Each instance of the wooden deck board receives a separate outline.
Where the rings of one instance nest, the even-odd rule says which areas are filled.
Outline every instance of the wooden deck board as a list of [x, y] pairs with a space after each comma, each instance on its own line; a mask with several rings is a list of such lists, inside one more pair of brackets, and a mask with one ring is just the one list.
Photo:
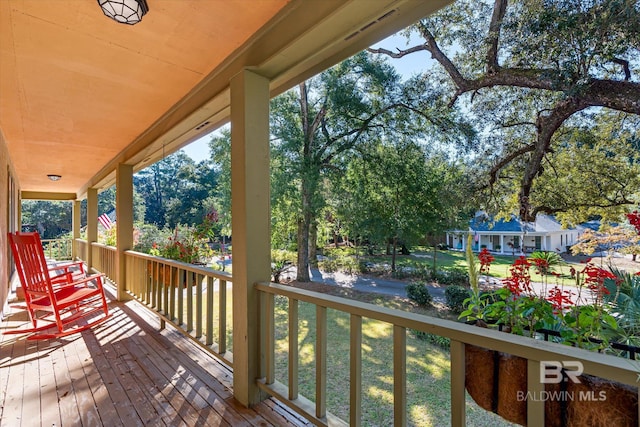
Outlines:
[[[274, 401], [268, 400], [252, 408], [246, 408], [233, 398], [232, 389], [233, 379], [231, 370], [201, 348], [171, 328], [160, 331], [158, 318], [139, 303], [132, 301], [125, 303], [110, 301], [112, 317], [100, 326], [58, 340], [26, 341], [25, 336], [0, 336], [0, 425], [16, 426], [131, 426], [303, 426], [310, 425]], [[10, 311], [1, 326], [3, 330], [23, 325], [26, 319], [23, 312]]]
[[7, 381], [7, 388], [10, 384], [18, 393], [6, 393], [4, 402], [2, 402], [2, 419], [6, 421], [10, 426], [13, 423], [21, 423], [23, 418], [22, 412], [24, 388], [24, 384], [22, 380], [25, 376], [24, 371], [25, 367], [24, 362], [26, 347], [26, 343], [21, 341], [15, 341], [15, 344], [10, 347], [6, 350], [10, 357], [7, 361], [8, 368], [5, 375], [0, 375], [1, 378], [6, 375]]
[[[118, 419], [117, 411], [115, 406], [110, 398], [106, 387], [104, 387], [102, 379], [97, 366], [92, 358], [84, 354], [79, 351], [77, 354], [79, 358], [82, 358], [81, 362], [82, 368], [88, 387], [87, 392], [91, 394], [97, 412], [99, 417], [99, 422], [95, 425], [100, 425], [103, 421]], [[84, 342], [88, 345], [92, 342], [90, 335], [86, 334]], [[82, 346], [82, 342], [79, 340], [74, 342], [79, 350]]]
[[[42, 427], [48, 427], [54, 425], [58, 426], [61, 425], [61, 418], [57, 398], [56, 381], [51, 358], [43, 356], [56, 346], [47, 341], [38, 341], [39, 368], [40, 396], [39, 402], [41, 415], [40, 419]], [[48, 420], [49, 424], [45, 424], [42, 420]]]
[[[51, 358], [55, 377], [58, 401], [58, 405], [60, 409], [60, 416], [64, 422], [73, 425], [82, 425], [80, 416], [79, 407], [73, 387], [73, 381], [70, 373], [77, 374], [75, 365], [67, 363], [67, 357], [70, 357], [71, 349], [73, 340], [79, 338], [76, 336], [68, 336], [64, 341], [66, 345], [60, 346], [58, 350], [51, 352]], [[36, 373], [32, 372], [25, 375], [25, 381], [28, 377], [30, 381], [38, 381], [35, 377]], [[53, 425], [46, 418], [42, 420], [42, 425]]]
[[[22, 420], [28, 420], [33, 416], [30, 414], [37, 414], [40, 412], [41, 404], [40, 394], [39, 390], [41, 386], [41, 382], [39, 364], [39, 358], [29, 357], [24, 364], [24, 368], [25, 376], [29, 376], [33, 379], [24, 383], [23, 394], [30, 397], [30, 398], [23, 400], [22, 409]], [[26, 353], [31, 355], [38, 354], [38, 343], [34, 342], [26, 342]]]

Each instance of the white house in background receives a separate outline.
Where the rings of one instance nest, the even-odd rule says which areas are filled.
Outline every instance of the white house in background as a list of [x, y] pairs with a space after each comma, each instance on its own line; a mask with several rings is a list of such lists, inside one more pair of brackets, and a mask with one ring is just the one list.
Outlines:
[[446, 233], [446, 244], [453, 249], [466, 250], [467, 236], [470, 232], [474, 237], [473, 251], [479, 251], [484, 247], [493, 252], [504, 254], [513, 254], [528, 253], [538, 250], [545, 251], [566, 252], [570, 246], [574, 245], [584, 228], [564, 228], [553, 216], [538, 214], [534, 222], [524, 222], [513, 215], [510, 220], [496, 220], [481, 211], [470, 221], [469, 230], [454, 230]]

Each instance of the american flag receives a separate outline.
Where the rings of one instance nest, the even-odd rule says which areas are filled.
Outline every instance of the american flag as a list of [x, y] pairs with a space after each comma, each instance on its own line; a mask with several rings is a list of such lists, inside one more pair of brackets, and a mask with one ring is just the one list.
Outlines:
[[106, 229], [104, 230], [108, 230], [112, 228], [113, 224], [111, 220], [107, 214], [106, 213], [101, 215], [98, 218], [99, 223]]

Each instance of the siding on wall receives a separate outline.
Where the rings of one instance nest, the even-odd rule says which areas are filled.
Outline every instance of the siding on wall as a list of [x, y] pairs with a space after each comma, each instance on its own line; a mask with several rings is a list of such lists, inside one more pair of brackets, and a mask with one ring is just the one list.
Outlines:
[[10, 206], [15, 207], [18, 202], [17, 195], [14, 203], [10, 203], [10, 181], [9, 176], [13, 176], [14, 193], [18, 194], [19, 190], [19, 186], [15, 176], [2, 130], [0, 128], [0, 318], [9, 295], [10, 278], [10, 273], [13, 269], [10, 264], [9, 249], [7, 238], [7, 231], [14, 230], [17, 225], [16, 213], [10, 214]]

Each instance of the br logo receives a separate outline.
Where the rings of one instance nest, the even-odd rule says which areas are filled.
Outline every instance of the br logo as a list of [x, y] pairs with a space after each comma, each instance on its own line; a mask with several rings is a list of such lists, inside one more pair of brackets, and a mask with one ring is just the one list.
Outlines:
[[540, 382], [543, 384], [557, 384], [566, 381], [571, 381], [574, 383], [580, 383], [579, 376], [584, 372], [583, 364], [578, 361], [540, 361]]

